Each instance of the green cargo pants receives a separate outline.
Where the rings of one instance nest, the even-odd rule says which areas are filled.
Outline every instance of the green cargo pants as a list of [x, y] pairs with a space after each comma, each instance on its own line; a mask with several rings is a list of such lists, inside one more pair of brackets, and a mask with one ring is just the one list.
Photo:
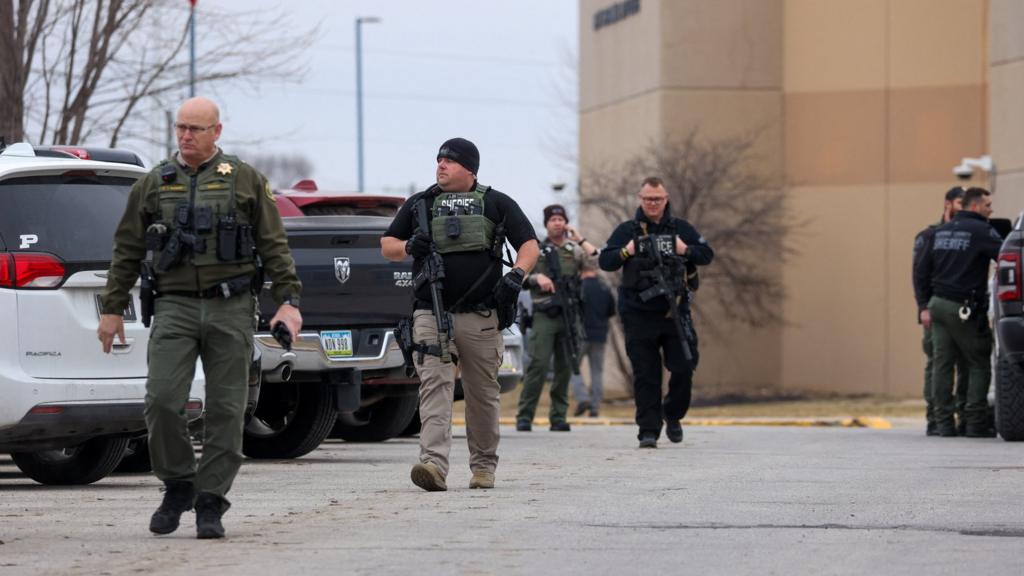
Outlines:
[[[926, 402], [926, 419], [929, 424], [935, 423], [935, 411], [934, 393], [932, 387], [933, 359], [932, 328], [924, 328], [923, 332], [922, 347], [926, 357], [926, 361], [924, 373], [924, 381], [923, 396]], [[960, 421], [963, 422], [967, 395], [968, 379], [968, 370], [967, 363], [959, 353], [956, 360], [956, 384], [955, 388], [956, 404], [956, 414]]]
[[[255, 324], [255, 301], [251, 295], [204, 299], [168, 295], [157, 298], [148, 350], [149, 372], [145, 402], [145, 417], [149, 435], [149, 448], [154, 474], [161, 480], [185, 480], [194, 482], [196, 491], [224, 496], [229, 490], [242, 462], [241, 452], [249, 366], [251, 362]], [[185, 408], [195, 371], [197, 356], [202, 361], [206, 382], [204, 433], [202, 457], [197, 465], [188, 429]]]
[[966, 322], [960, 319], [957, 312], [962, 304], [933, 296], [928, 305], [932, 321], [933, 357], [932, 383], [936, 422], [940, 429], [954, 426], [955, 397], [953, 393], [954, 371], [958, 355], [962, 356], [967, 365], [968, 378], [967, 395], [964, 417], [968, 425], [984, 425], [987, 420], [987, 396], [991, 375], [992, 334], [986, 314], [981, 310], [973, 310], [970, 318]]
[[569, 404], [569, 382], [572, 371], [571, 363], [562, 340], [566, 337], [564, 323], [561, 317], [552, 318], [541, 312], [533, 314], [533, 324], [530, 330], [529, 343], [529, 365], [526, 372], [518, 407], [517, 420], [533, 420], [544, 383], [545, 378], [554, 355], [554, 377], [550, 389], [551, 404], [549, 418], [551, 423], [566, 421]]

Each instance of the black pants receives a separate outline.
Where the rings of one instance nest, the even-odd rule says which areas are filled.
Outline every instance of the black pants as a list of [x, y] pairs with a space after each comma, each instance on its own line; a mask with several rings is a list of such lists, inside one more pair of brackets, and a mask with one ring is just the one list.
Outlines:
[[[690, 406], [692, 391], [692, 374], [699, 358], [695, 331], [690, 347], [693, 354], [693, 366], [686, 360], [679, 335], [671, 317], [660, 314], [625, 312], [622, 316], [626, 342], [626, 351], [633, 368], [634, 395], [636, 407], [636, 422], [639, 428], [638, 438], [646, 434], [659, 435], [664, 421], [682, 420]], [[668, 394], [662, 399], [663, 365], [670, 373]]]

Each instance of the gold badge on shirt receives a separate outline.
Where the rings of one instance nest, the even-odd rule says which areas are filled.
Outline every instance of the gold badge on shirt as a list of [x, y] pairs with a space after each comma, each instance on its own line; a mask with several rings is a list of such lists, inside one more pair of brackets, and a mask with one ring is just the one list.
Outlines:
[[222, 162], [217, 166], [216, 170], [219, 174], [223, 175], [227, 175], [231, 174], [233, 169], [232, 165], [226, 162]]

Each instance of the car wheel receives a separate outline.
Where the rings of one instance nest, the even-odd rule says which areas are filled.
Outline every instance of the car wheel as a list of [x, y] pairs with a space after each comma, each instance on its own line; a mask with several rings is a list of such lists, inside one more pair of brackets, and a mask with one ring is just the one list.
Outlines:
[[996, 427], [998, 433], [1005, 441], [1019, 441], [1024, 440], [1024, 367], [1001, 356], [997, 364], [997, 371], [995, 397]]
[[332, 436], [341, 438], [350, 442], [378, 442], [399, 436], [409, 425], [418, 409], [418, 395], [414, 394], [385, 397], [370, 405], [359, 409], [352, 416], [361, 423], [356, 425], [340, 422], [335, 425]]
[[123, 436], [109, 436], [90, 439], [76, 446], [61, 449], [30, 452], [11, 453], [11, 457], [20, 470], [29, 477], [40, 483], [50, 485], [81, 485], [93, 483], [107, 476], [117, 467], [125, 453], [130, 438]]
[[411, 420], [405, 429], [399, 435], [403, 437], [409, 437], [417, 435], [420, 433], [422, 423], [420, 419], [418, 409], [414, 414]]
[[250, 458], [267, 459], [284, 459], [300, 457], [316, 449], [331, 430], [337, 418], [333, 394], [327, 383], [320, 382], [266, 384], [261, 388], [259, 401], [252, 417], [245, 425], [243, 443], [243, 453]]
[[121, 473], [141, 473], [150, 472], [152, 469], [148, 444], [148, 437], [143, 437], [130, 440], [126, 450], [124, 456], [115, 471]]

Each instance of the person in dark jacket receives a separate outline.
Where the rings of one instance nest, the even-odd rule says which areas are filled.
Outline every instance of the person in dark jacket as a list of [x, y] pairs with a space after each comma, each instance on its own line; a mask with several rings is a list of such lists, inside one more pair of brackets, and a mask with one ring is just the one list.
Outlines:
[[965, 435], [969, 437], [993, 437], [994, 431], [988, 421], [987, 394], [991, 375], [990, 358], [992, 347], [992, 334], [987, 315], [988, 300], [987, 291], [988, 276], [991, 263], [997, 259], [1002, 240], [997, 232], [987, 223], [992, 211], [990, 192], [980, 188], [970, 188], [964, 194], [962, 211], [956, 214], [951, 221], [935, 230], [931, 245], [931, 258], [924, 262], [924, 272], [932, 279], [925, 295], [928, 299], [928, 317], [922, 319], [925, 326], [932, 328], [934, 358], [932, 379], [937, 431], [943, 437], [957, 436], [954, 418], [953, 373], [957, 355], [963, 355], [968, 365], [967, 401], [964, 413], [966, 424]]
[[585, 339], [582, 346], [582, 355], [587, 356], [590, 375], [590, 388], [589, 393], [581, 376], [576, 376], [572, 379], [573, 393], [578, 403], [573, 415], [578, 417], [589, 411], [591, 417], [598, 417], [603, 393], [603, 367], [605, 346], [607, 339], [609, 319], [615, 314], [615, 300], [609, 288], [598, 276], [596, 261], [588, 256], [583, 262], [581, 267], [583, 316]]
[[[627, 354], [632, 365], [638, 436], [641, 448], [656, 448], [663, 422], [668, 439], [676, 444], [683, 440], [682, 420], [690, 405], [693, 373], [699, 360], [696, 337], [691, 328], [685, 339], [680, 337], [680, 330], [671, 314], [670, 301], [668, 297], [642, 298], [641, 294], [652, 287], [654, 273], [659, 258], [665, 262], [677, 262], [680, 255], [690, 264], [701, 266], [711, 263], [715, 253], [702, 235], [686, 220], [672, 216], [667, 192], [661, 179], [651, 176], [643, 181], [639, 196], [641, 204], [633, 218], [617, 226], [600, 254], [600, 267], [607, 271], [624, 270], [619, 290], [618, 309], [624, 326]], [[689, 318], [689, 301], [685, 287], [685, 271], [677, 270], [673, 277], [671, 298], [676, 301], [680, 318]], [[662, 399], [662, 363], [671, 372], [668, 394]], [[688, 346], [692, 360], [687, 359], [683, 346]]]
[[[923, 395], [926, 402], [926, 435], [933, 436], [938, 435], [935, 419], [932, 385], [933, 355], [932, 330], [930, 326], [924, 327], [925, 321], [929, 321], [928, 300], [925, 294], [930, 292], [930, 278], [924, 271], [926, 261], [930, 261], [932, 240], [935, 230], [952, 219], [954, 215], [962, 209], [962, 200], [965, 190], [962, 186], [955, 186], [946, 192], [942, 217], [938, 222], [931, 224], [915, 237], [913, 252], [913, 286], [918, 308], [918, 323], [923, 325], [922, 349], [926, 355]], [[967, 381], [967, 365], [962, 356], [957, 358], [956, 367], [956, 414], [958, 422], [957, 427], [958, 434], [964, 434], [966, 425], [963, 412], [966, 403]]]

